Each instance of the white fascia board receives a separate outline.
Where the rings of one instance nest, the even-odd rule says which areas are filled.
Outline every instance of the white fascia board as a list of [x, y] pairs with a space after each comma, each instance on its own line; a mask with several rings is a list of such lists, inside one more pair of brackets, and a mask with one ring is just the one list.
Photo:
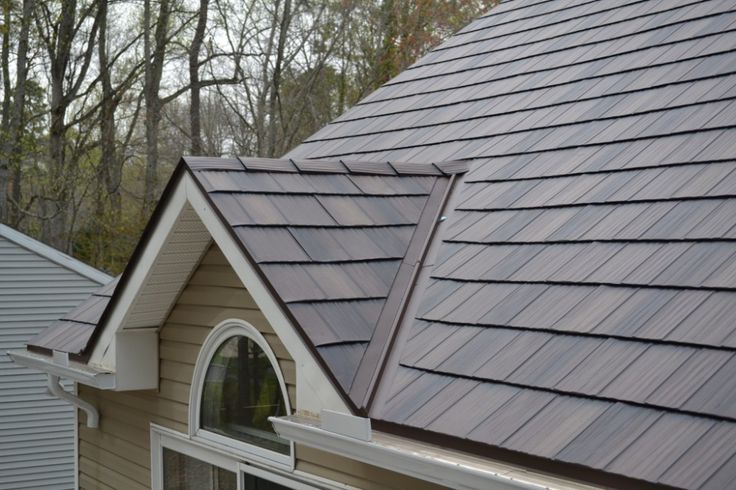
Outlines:
[[110, 390], [115, 389], [116, 385], [115, 373], [110, 372], [93, 368], [83, 363], [72, 361], [68, 361], [67, 365], [62, 365], [55, 362], [52, 356], [45, 355], [25, 350], [20, 349], [7, 351], [7, 354], [18, 364], [28, 368], [75, 381], [86, 385], [105, 390]]
[[279, 436], [299, 444], [310, 447], [451, 488], [471, 490], [496, 490], [589, 489], [593, 487], [533, 472], [514, 466], [457, 452], [380, 432], [373, 431], [371, 442], [328, 431], [322, 428], [318, 420], [295, 416], [269, 418]]
[[345, 412], [351, 412], [319, 364], [258, 274], [253, 264], [245, 257], [240, 248], [189, 174], [185, 174], [183, 180], [186, 185], [186, 198], [207, 228], [215, 242], [221, 250], [236, 274], [247, 289], [285, 347], [296, 363], [297, 413], [319, 414], [324, 408]]
[[18, 245], [61, 266], [66, 268], [102, 285], [108, 284], [113, 278], [107, 274], [66, 254], [28, 236], [14, 229], [0, 223], [0, 235], [10, 241]]
[[[90, 357], [89, 365], [112, 371], [116, 370], [115, 341], [116, 334], [122, 328], [134, 302], [151, 275], [152, 267], [173, 228], [186, 202], [186, 192], [181, 180], [174, 188], [157, 226], [152, 235], [135, 268], [121, 291], [116, 291], [117, 301], [99, 338]], [[150, 327], [158, 327], [157, 324]]]

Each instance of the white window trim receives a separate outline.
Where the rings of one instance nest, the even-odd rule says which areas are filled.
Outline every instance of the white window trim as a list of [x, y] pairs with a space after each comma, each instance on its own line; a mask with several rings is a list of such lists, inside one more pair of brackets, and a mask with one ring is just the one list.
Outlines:
[[236, 460], [204, 445], [190, 440], [187, 436], [166, 428], [151, 424], [151, 474], [153, 490], [163, 490], [163, 449], [167, 448], [229, 471], [239, 474], [238, 464]]
[[234, 452], [248, 459], [282, 468], [290, 471], [294, 469], [294, 442], [288, 441], [290, 454], [282, 454], [251, 444], [226, 437], [200, 428], [201, 398], [207, 369], [217, 349], [228, 339], [235, 336], [245, 336], [257, 344], [264, 352], [272, 365], [280, 386], [286, 409], [286, 414], [291, 414], [292, 410], [285, 382], [276, 357], [262, 334], [250, 324], [240, 319], [226, 319], [214, 327], [205, 340], [196, 361], [190, 392], [188, 434], [191, 439], [230, 452]]
[[297, 470], [291, 472], [274, 468], [260, 466], [255, 462], [243, 461], [242, 456], [194, 439], [187, 435], [155, 424], [151, 424], [151, 472], [152, 490], [163, 490], [163, 449], [167, 448], [207, 463], [235, 473], [237, 477], [237, 486], [238, 490], [244, 490], [243, 479], [245, 473], [280, 484], [295, 490], [358, 490], [349, 485], [336, 482]]

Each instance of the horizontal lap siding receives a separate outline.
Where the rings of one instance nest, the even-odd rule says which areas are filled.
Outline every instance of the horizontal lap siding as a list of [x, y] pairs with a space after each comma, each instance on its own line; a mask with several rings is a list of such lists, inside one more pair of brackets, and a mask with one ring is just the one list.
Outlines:
[[100, 410], [100, 429], [89, 429], [84, 426], [84, 415], [80, 415], [80, 488], [95, 488], [136, 489], [150, 487], [150, 424], [154, 423], [183, 433], [187, 433], [189, 392], [195, 363], [202, 343], [213, 327], [222, 321], [231, 318], [246, 320], [264, 334], [279, 361], [290, 395], [291, 404], [295, 405], [295, 367], [293, 361], [219, 250], [214, 246], [205, 256], [177, 301], [160, 333], [160, 383], [158, 391], [111, 392], [80, 386], [80, 395], [95, 404]]
[[[263, 334], [277, 358], [286, 382], [292, 407], [296, 407], [296, 377], [295, 364], [267, 321], [218, 248], [213, 246], [203, 259], [180, 296], [160, 332], [160, 383], [158, 391], [110, 392], [80, 386], [80, 395], [100, 408], [100, 427], [97, 431], [83, 426], [84, 416], [80, 414], [80, 488], [137, 489], [150, 487], [150, 422], [184, 433], [187, 432], [189, 393], [194, 367], [201, 345], [213, 326], [228, 318], [239, 318], [253, 325]], [[330, 479], [369, 489], [438, 488], [419, 481], [354, 461], [300, 446], [297, 450], [297, 469]]]
[[50, 324], [84, 300], [102, 285], [0, 236], [0, 490], [31, 488], [71, 489], [74, 484], [74, 424], [73, 411], [68, 404], [48, 395], [46, 388], [48, 378], [43, 374], [12, 363], [5, 351], [23, 348], [26, 342]]

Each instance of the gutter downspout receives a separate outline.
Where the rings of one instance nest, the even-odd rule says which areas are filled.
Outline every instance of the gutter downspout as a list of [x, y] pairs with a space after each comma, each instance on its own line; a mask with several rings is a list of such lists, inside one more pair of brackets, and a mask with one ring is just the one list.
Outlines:
[[87, 415], [87, 427], [92, 428], [98, 428], [99, 422], [99, 413], [95, 406], [68, 392], [60, 385], [60, 378], [58, 375], [48, 374], [48, 391], [53, 395], [84, 411]]

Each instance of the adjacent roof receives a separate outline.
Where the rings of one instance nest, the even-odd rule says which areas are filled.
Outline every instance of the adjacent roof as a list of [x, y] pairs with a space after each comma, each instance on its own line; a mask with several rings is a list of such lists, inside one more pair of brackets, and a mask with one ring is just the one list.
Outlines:
[[107, 307], [119, 281], [119, 276], [96, 291], [87, 299], [27, 342], [27, 347], [32, 350], [48, 351], [53, 350], [70, 353], [82, 357], [95, 330], [98, 326], [101, 316]]
[[434, 266], [422, 276], [414, 317], [403, 323], [370, 415], [415, 435], [604, 482], [627, 486], [615, 477], [686, 488], [724, 488], [736, 479], [736, 58], [736, 1], [560, 1], [507, 1], [480, 18], [287, 155], [293, 158], [357, 158], [371, 160], [463, 159], [472, 167], [450, 200], [454, 209], [438, 231]]

